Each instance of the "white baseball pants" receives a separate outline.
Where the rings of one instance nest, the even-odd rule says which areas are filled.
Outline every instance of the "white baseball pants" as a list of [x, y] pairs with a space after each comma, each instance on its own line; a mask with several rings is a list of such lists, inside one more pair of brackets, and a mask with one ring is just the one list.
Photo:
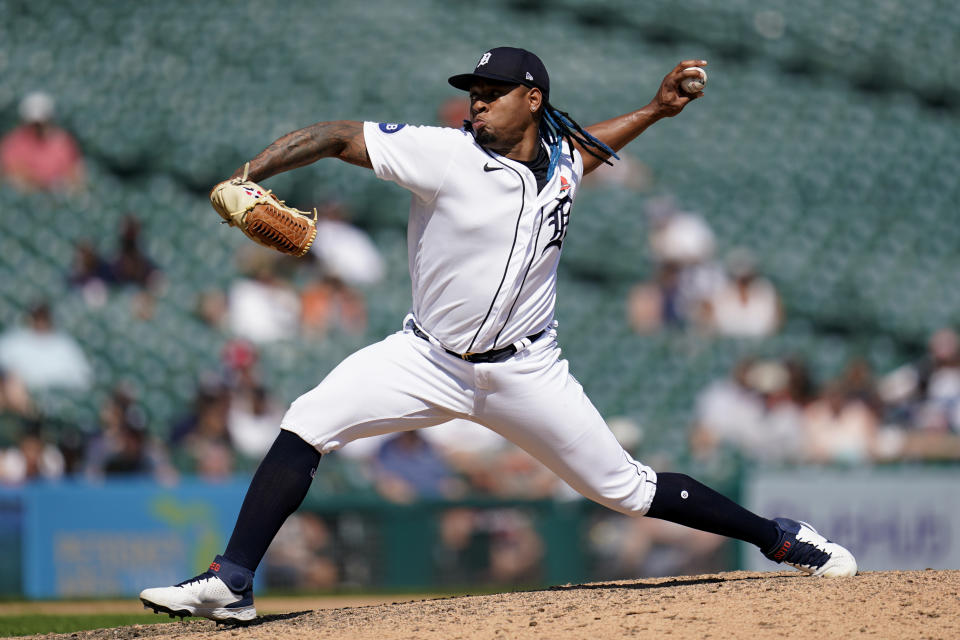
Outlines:
[[555, 331], [549, 330], [527, 349], [500, 363], [471, 363], [444, 352], [408, 330], [396, 333], [347, 357], [320, 384], [294, 401], [283, 418], [281, 427], [293, 432], [325, 454], [355, 439], [437, 425], [455, 418], [465, 418], [482, 424], [527, 451], [584, 496], [614, 510], [631, 515], [643, 515], [650, 507], [656, 488], [656, 472], [634, 460], [620, 445], [561, 358]]

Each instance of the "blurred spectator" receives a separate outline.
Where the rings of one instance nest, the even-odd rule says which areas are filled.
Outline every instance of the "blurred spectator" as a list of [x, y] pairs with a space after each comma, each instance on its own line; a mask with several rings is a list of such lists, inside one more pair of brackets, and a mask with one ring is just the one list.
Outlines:
[[652, 254], [658, 265], [672, 265], [677, 271], [678, 307], [686, 322], [693, 323], [700, 317], [704, 304], [724, 282], [723, 268], [715, 259], [716, 243], [714, 233], [705, 219], [697, 213], [681, 210], [671, 197], [648, 201], [646, 209], [651, 229], [649, 241]]
[[372, 460], [377, 491], [391, 502], [409, 503], [421, 498], [433, 499], [458, 497], [464, 493], [465, 487], [442, 456], [422, 436], [417, 429], [398, 433], [383, 441]]
[[925, 430], [960, 433], [960, 339], [954, 329], [944, 328], [933, 333], [928, 342], [927, 355], [917, 362], [903, 366], [883, 377], [879, 384], [880, 395], [890, 409], [889, 419], [895, 422]]
[[0, 368], [0, 414], [7, 413], [26, 417], [32, 413], [32, 402], [26, 386], [15, 373]]
[[815, 393], [814, 384], [812, 380], [807, 366], [802, 358], [793, 356], [787, 356], [782, 361], [783, 366], [787, 369], [790, 381], [790, 392], [791, 396], [800, 408], [807, 406], [812, 399]]
[[85, 463], [87, 476], [93, 480], [112, 475], [147, 475], [164, 484], [168, 484], [176, 480], [176, 473], [170, 463], [166, 449], [161, 442], [149, 433], [143, 411], [135, 402], [133, 396], [123, 388], [117, 387], [107, 398], [100, 410], [100, 430], [88, 444]]
[[340, 202], [328, 202], [318, 207], [317, 236], [310, 250], [311, 255], [316, 259], [323, 273], [336, 279], [351, 287], [371, 285], [381, 281], [385, 272], [384, 261], [379, 251], [367, 233], [347, 221], [347, 211]]
[[[472, 494], [504, 498], [535, 499], [580, 497], [535, 459], [490, 429], [469, 420], [455, 419], [440, 425], [404, 434], [391, 434], [354, 441], [338, 451], [339, 455], [368, 466], [381, 494], [395, 501], [410, 501], [422, 496], [456, 499], [467, 490]], [[442, 510], [439, 517], [440, 544], [435, 552], [444, 584], [455, 584], [480, 581], [508, 584], [537, 581], [541, 566], [543, 544], [532, 519], [523, 509], [453, 507]]]
[[0, 368], [13, 373], [31, 390], [56, 388], [82, 390], [90, 387], [93, 375], [92, 369], [82, 349], [73, 337], [55, 328], [51, 310], [47, 302], [41, 301], [29, 310], [26, 326], [9, 330], [0, 335]]
[[[503, 498], [540, 499], [557, 497], [562, 499], [571, 497], [562, 489], [570, 489], [541, 463], [525, 451], [515, 446], [505, 447], [499, 451], [493, 462], [492, 472], [486, 478], [488, 483], [485, 489], [492, 495]], [[477, 480], [476, 468], [472, 479]], [[481, 488], [477, 483], [476, 488]]]
[[478, 529], [484, 532], [490, 539], [488, 575], [480, 578], [485, 582], [491, 582], [495, 584], [531, 584], [541, 580], [540, 567], [544, 551], [543, 541], [535, 529], [531, 516], [519, 509], [498, 509], [480, 513], [478, 518], [474, 519]]
[[872, 368], [867, 360], [861, 357], [854, 357], [848, 362], [840, 376], [835, 383], [846, 396], [859, 400], [880, 418], [883, 410], [883, 404], [878, 392]]
[[329, 527], [318, 515], [304, 510], [293, 514], [286, 520], [268, 549], [263, 566], [266, 583], [271, 588], [326, 590], [336, 587], [340, 581], [340, 572], [335, 561], [336, 553], [334, 536]]
[[[543, 497], [530, 485], [517, 489], [523, 482], [520, 475], [513, 479], [502, 477], [512, 470], [530, 478], [528, 462], [520, 461], [520, 456], [529, 456], [510, 444], [518, 456], [503, 455], [502, 437], [477, 424], [464, 420], [453, 420], [436, 427], [383, 436], [374, 452], [363, 454], [366, 447], [353, 449], [348, 455], [357, 458], [367, 454], [378, 493], [392, 502], [408, 503], [421, 498], [455, 499], [463, 496], [468, 488], [458, 472], [466, 472], [472, 491], [497, 495], [508, 486], [527, 497]], [[478, 581], [505, 583], [534, 580], [539, 568], [543, 546], [529, 516], [518, 509], [481, 509], [454, 507], [442, 511], [439, 516], [440, 545], [435, 551], [444, 583], [451, 584]], [[478, 437], [472, 442], [463, 441], [468, 433]], [[447, 455], [455, 451], [454, 464]], [[352, 442], [344, 451], [358, 443]]]
[[712, 231], [701, 215], [681, 210], [672, 197], [650, 199], [646, 206], [649, 228], [648, 238], [656, 275], [652, 281], [640, 283], [631, 290], [628, 300], [628, 316], [631, 327], [637, 332], [646, 333], [665, 327], [681, 328], [698, 322], [706, 302], [724, 282], [723, 270], [714, 262], [715, 239]]
[[696, 396], [694, 415], [694, 426], [691, 438], [692, 453], [699, 458], [709, 458], [718, 447], [724, 444], [739, 446], [742, 439], [741, 432], [749, 430], [762, 419], [762, 402], [760, 396], [750, 386], [747, 381], [747, 374], [755, 363], [755, 359], [745, 358], [736, 364], [730, 376], [718, 379], [711, 383]]
[[658, 266], [654, 280], [638, 284], [632, 287], [628, 295], [628, 321], [632, 329], [638, 333], [651, 333], [664, 328], [681, 328], [687, 325], [687, 314], [683, 304], [680, 286], [680, 267], [670, 262]]
[[227, 296], [224, 292], [217, 289], [210, 289], [200, 293], [197, 299], [196, 314], [204, 324], [213, 329], [220, 331], [225, 331], [228, 327], [228, 318], [229, 308]]
[[102, 307], [107, 301], [108, 295], [108, 284], [113, 281], [112, 271], [107, 261], [102, 258], [90, 241], [77, 241], [74, 246], [74, 254], [67, 280], [71, 287], [80, 291], [83, 298], [88, 306], [96, 308]]
[[128, 214], [122, 219], [119, 234], [119, 245], [117, 253], [111, 262], [111, 269], [113, 281], [121, 285], [130, 285], [153, 290], [162, 282], [162, 274], [150, 258], [146, 254], [141, 246], [141, 222], [134, 214]]
[[929, 368], [920, 374], [921, 386], [924, 402], [919, 422], [920, 427], [960, 433], [960, 342], [956, 333], [949, 328], [935, 332], [930, 340]]
[[230, 329], [236, 335], [256, 343], [267, 343], [296, 337], [299, 332], [300, 302], [296, 293], [288, 283], [280, 279], [275, 273], [274, 256], [269, 255], [268, 249], [247, 252], [242, 269], [249, 274], [232, 282], [228, 293], [228, 317]]
[[54, 99], [44, 92], [33, 92], [24, 97], [19, 106], [21, 125], [6, 134], [0, 142], [0, 172], [8, 183], [22, 191], [56, 191], [81, 189], [84, 181], [84, 167], [79, 147], [72, 136], [54, 123]]
[[879, 394], [885, 405], [884, 419], [887, 427], [899, 427], [903, 433], [900, 455], [908, 459], [960, 459], [960, 339], [953, 328], [943, 328], [934, 332], [928, 341], [927, 354], [917, 362], [905, 365], [884, 376], [878, 383]]
[[234, 397], [230, 403], [227, 419], [227, 426], [231, 441], [238, 452], [250, 459], [259, 461], [267, 452], [279, 433], [281, 420], [284, 414], [284, 408], [271, 397], [265, 387], [257, 385], [250, 393]]
[[750, 337], [760, 337], [772, 335], [778, 331], [782, 323], [783, 315], [779, 295], [771, 282], [759, 274], [753, 256], [743, 250], [734, 250], [728, 260], [729, 282], [720, 288], [708, 299], [707, 312], [704, 319], [707, 327], [720, 335]]
[[791, 380], [791, 371], [780, 361], [746, 359], [737, 364], [731, 377], [711, 383], [697, 398], [695, 424], [691, 441], [694, 454], [700, 458], [708, 458], [720, 447], [725, 444], [733, 447], [749, 459], [770, 463], [801, 460], [805, 452], [802, 408], [794, 393], [796, 386]]
[[72, 424], [58, 426], [56, 437], [57, 447], [64, 458], [65, 466], [65, 474], [72, 477], [82, 475], [86, 467], [86, 452], [89, 435], [87, 431], [90, 425], [83, 425]]
[[520, 498], [537, 499], [553, 497], [565, 497], [570, 489], [536, 459], [492, 430], [469, 420], [457, 419], [421, 431], [421, 435], [437, 449], [455, 472], [466, 480], [472, 493], [506, 498]]
[[47, 442], [42, 438], [39, 428], [31, 426], [21, 433], [16, 446], [0, 451], [0, 484], [19, 485], [38, 480], [56, 480], [63, 476], [65, 469], [64, 457], [55, 445]]
[[171, 430], [170, 442], [175, 451], [178, 466], [208, 479], [216, 479], [225, 478], [233, 473], [235, 465], [235, 458], [228, 426], [228, 417], [230, 402], [228, 388], [218, 380], [202, 380], [198, 387], [191, 411], [176, 421]]
[[873, 460], [878, 426], [878, 416], [866, 401], [838, 381], [827, 386], [818, 398], [806, 408], [804, 419], [805, 440], [807, 449], [807, 460], [818, 463], [834, 463], [859, 464]]
[[591, 522], [587, 531], [587, 541], [591, 554], [596, 557], [597, 565], [594, 569], [596, 579], [609, 580], [629, 578], [704, 574], [729, 569], [728, 561], [720, 551], [728, 540], [720, 536], [658, 519], [631, 517], [616, 513], [602, 513]]
[[259, 354], [256, 346], [250, 342], [242, 339], [234, 339], [227, 342], [224, 346], [221, 353], [221, 360], [223, 381], [232, 398], [240, 399], [251, 396], [255, 391], [263, 385], [258, 367], [259, 359]]
[[236, 457], [235, 452], [229, 443], [216, 439], [205, 439], [200, 438], [191, 440], [188, 450], [193, 459], [192, 471], [201, 479], [213, 482], [220, 482], [230, 480], [236, 469]]
[[[444, 577], [449, 584], [482, 581], [504, 584], [536, 581], [539, 577], [544, 546], [531, 518], [524, 510], [511, 508], [485, 509], [456, 508], [447, 510], [442, 516], [440, 531], [442, 546], [437, 552]], [[493, 431], [472, 421], [457, 419], [421, 431], [422, 436], [437, 448], [456, 473], [465, 479], [471, 493], [505, 499], [535, 499], [580, 497], [537, 460]]]
[[355, 335], [361, 335], [365, 332], [367, 325], [366, 307], [361, 294], [348, 286], [338, 278], [328, 275], [313, 282], [303, 289], [300, 300], [302, 330], [308, 335], [321, 338], [334, 328]]
[[713, 257], [715, 250], [715, 237], [713, 231], [703, 217], [695, 213], [681, 210], [672, 196], [649, 199], [645, 208], [650, 229], [648, 236], [651, 253], [656, 263], [671, 263], [683, 266], [702, 264]]
[[279, 431], [279, 426], [285, 409], [271, 394], [264, 384], [258, 367], [259, 357], [257, 346], [243, 339], [233, 339], [225, 344], [221, 354], [222, 374], [227, 394], [227, 407], [225, 416], [227, 433], [235, 451], [251, 462], [258, 462], [270, 447]]
[[175, 446], [188, 445], [192, 438], [198, 438], [221, 440], [229, 442], [229, 437], [227, 427], [227, 416], [229, 405], [229, 398], [227, 388], [218, 382], [203, 380], [198, 386], [190, 411], [176, 420], [171, 429], [170, 438], [171, 444]]

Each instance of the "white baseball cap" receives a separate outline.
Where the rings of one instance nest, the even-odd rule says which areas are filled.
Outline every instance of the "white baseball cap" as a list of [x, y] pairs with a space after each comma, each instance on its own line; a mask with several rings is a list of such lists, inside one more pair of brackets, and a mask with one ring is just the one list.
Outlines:
[[48, 93], [41, 91], [35, 91], [26, 95], [21, 101], [19, 105], [19, 113], [22, 119], [27, 122], [44, 122], [51, 119], [54, 112], [54, 100]]

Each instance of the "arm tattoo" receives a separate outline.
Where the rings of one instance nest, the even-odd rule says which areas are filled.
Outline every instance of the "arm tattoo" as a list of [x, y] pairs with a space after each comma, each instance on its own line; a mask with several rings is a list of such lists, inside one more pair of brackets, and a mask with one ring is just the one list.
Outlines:
[[[363, 135], [363, 123], [353, 121], [337, 121], [335, 122], [320, 122], [285, 135], [275, 141], [250, 161], [250, 170], [248, 176], [252, 181], [260, 181], [282, 172], [310, 164], [321, 158], [336, 157], [344, 161], [368, 168], [372, 168]], [[241, 176], [243, 171], [242, 166], [233, 176]]]

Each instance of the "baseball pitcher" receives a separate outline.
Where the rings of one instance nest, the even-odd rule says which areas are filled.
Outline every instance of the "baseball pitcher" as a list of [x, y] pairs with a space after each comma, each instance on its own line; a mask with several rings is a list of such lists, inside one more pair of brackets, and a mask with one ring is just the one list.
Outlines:
[[684, 474], [658, 472], [631, 457], [616, 440], [561, 357], [554, 317], [558, 263], [582, 176], [616, 160], [616, 152], [658, 120], [676, 115], [704, 93], [685, 94], [680, 82], [700, 74], [704, 60], [683, 60], [664, 77], [653, 99], [643, 108], [585, 128], [551, 103], [548, 71], [536, 55], [521, 48], [499, 47], [482, 53], [472, 72], [451, 77], [448, 83], [469, 93], [470, 118], [461, 129], [368, 122], [320, 122], [279, 138], [210, 193], [215, 210], [257, 241], [295, 256], [304, 253], [315, 235], [311, 215], [291, 209], [257, 183], [274, 175], [330, 157], [365, 168], [411, 192], [407, 239], [413, 303], [398, 332], [349, 356], [316, 386], [293, 402], [282, 421], [282, 430], [253, 477], [227, 547], [205, 573], [174, 586], [143, 590], [140, 600], [155, 612], [200, 616], [223, 622], [246, 622], [256, 617], [252, 586], [256, 568], [282, 523], [301, 504], [322, 455], [358, 438], [437, 425], [458, 417], [476, 421], [524, 448], [584, 496], [624, 514], [658, 518], [753, 543], [769, 558], [817, 576], [852, 576], [858, 567], [847, 549], [822, 537], [811, 525], [784, 518], [766, 520]]

